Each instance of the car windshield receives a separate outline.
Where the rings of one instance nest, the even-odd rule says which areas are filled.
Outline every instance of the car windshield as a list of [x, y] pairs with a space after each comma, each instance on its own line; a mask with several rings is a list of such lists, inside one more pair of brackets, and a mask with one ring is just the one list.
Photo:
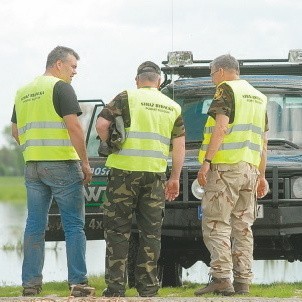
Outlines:
[[[289, 141], [302, 147], [302, 97], [298, 95], [274, 94], [267, 94], [268, 102], [267, 110], [269, 123], [269, 129], [268, 136], [271, 140], [276, 139]], [[191, 98], [175, 99], [182, 107], [182, 113], [184, 120], [186, 131], [186, 142], [196, 142], [203, 140], [203, 131], [205, 123], [207, 119], [207, 111], [212, 101], [212, 97], [204, 97], [200, 98]]]
[[283, 139], [289, 141], [298, 145], [302, 146], [302, 96], [281, 95], [277, 94], [275, 95], [269, 95], [269, 100], [267, 109], [268, 113], [269, 123], [269, 139]]

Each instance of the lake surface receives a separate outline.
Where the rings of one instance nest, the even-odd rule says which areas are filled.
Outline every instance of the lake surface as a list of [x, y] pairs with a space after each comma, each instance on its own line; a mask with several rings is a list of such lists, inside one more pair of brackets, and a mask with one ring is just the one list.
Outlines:
[[[21, 249], [3, 249], [4, 246], [12, 246], [16, 247], [22, 241], [24, 228], [26, 217], [26, 208], [6, 203], [0, 202], [0, 281], [0, 285], [22, 285], [21, 276], [23, 255]], [[44, 282], [53, 281], [64, 281], [67, 277], [67, 272], [65, 250], [65, 242], [46, 242], [45, 260], [43, 272], [43, 278]], [[98, 240], [100, 241], [87, 241], [87, 269], [89, 275], [104, 275], [105, 257], [105, 246], [104, 241]]]
[[[18, 249], [6, 250], [2, 248], [5, 246], [18, 246], [22, 240], [23, 229], [25, 224], [26, 214], [26, 208], [12, 205], [7, 202], [0, 202], [0, 285], [21, 285], [22, 250]], [[270, 260], [266, 261], [258, 260], [254, 262], [253, 272], [254, 270], [254, 278], [253, 283], [258, 284], [269, 284], [275, 282], [302, 282], [302, 263], [297, 261], [293, 263], [281, 260]], [[43, 272], [44, 282], [53, 281], [62, 281], [66, 280], [67, 276], [65, 249], [65, 242], [46, 242], [45, 262]], [[87, 241], [87, 265], [88, 275], [104, 275], [105, 257], [105, 243], [102, 239], [97, 241]], [[209, 268], [200, 261], [190, 268], [183, 270], [183, 280], [200, 283], [207, 283], [209, 278], [208, 275]]]

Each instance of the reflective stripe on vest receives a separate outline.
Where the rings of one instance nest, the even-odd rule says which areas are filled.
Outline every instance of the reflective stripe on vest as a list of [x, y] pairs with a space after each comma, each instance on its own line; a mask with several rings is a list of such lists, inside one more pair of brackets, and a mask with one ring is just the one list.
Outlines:
[[17, 93], [15, 103], [19, 139], [25, 161], [70, 160], [78, 160], [79, 158], [70, 140], [69, 134], [63, 119], [55, 111], [53, 103], [53, 90], [54, 86], [60, 79], [50, 76], [41, 76], [36, 78], [33, 82], [21, 88]]
[[[123, 149], [117, 154], [121, 155], [130, 156], [146, 157], [150, 157], [167, 160], [169, 156], [165, 156], [162, 151], [150, 150], [126, 149]], [[170, 145], [170, 139], [163, 136], [157, 133], [139, 132], [135, 131], [137, 132], [130, 131], [129, 133], [128, 131], [126, 136], [128, 139], [132, 138], [139, 139], [143, 139], [156, 140], [167, 146], [168, 149]]]
[[125, 129], [126, 133], [126, 138], [119, 152], [109, 155], [106, 164], [107, 166], [130, 171], [165, 172], [167, 165], [167, 159], [169, 155], [170, 139], [174, 124], [181, 111], [180, 106], [175, 102], [154, 88], [139, 88], [141, 89], [127, 91], [131, 122], [130, 127]]
[[[231, 87], [234, 93], [236, 113], [233, 123], [228, 125], [228, 130], [218, 150], [212, 160], [212, 163], [228, 163], [230, 164], [245, 161], [254, 165], [258, 166], [260, 162], [263, 140], [263, 136], [265, 125], [265, 117], [267, 97], [257, 90], [245, 81], [241, 80], [223, 82]], [[203, 162], [215, 125], [215, 120], [211, 117], [209, 117], [206, 123], [204, 131], [204, 139], [199, 154], [199, 161]]]
[[66, 129], [65, 123], [63, 122], [29, 122], [31, 123], [27, 123], [25, 126], [18, 128], [18, 134], [21, 135], [24, 133], [28, 130], [36, 128], [52, 128], [57, 129], [55, 128], [62, 129]]
[[[230, 128], [227, 130], [227, 134], [230, 134], [231, 132], [240, 131], [251, 131], [257, 134], [258, 134], [262, 135], [263, 133], [262, 128], [251, 124], [243, 124], [241, 125], [235, 125]], [[214, 126], [209, 126], [211, 127], [205, 127], [204, 132], [205, 134], [212, 133], [214, 128]]]
[[[219, 149], [220, 150], [230, 150], [241, 149], [247, 147], [252, 150], [259, 152], [261, 152], [261, 149], [259, 145], [257, 144], [251, 143], [253, 142], [246, 140], [248, 141], [233, 143], [222, 143]], [[201, 150], [207, 151], [207, 145], [202, 145]]]
[[151, 157], [157, 159], [165, 159], [165, 160], [169, 157], [162, 154], [164, 153], [160, 151], [146, 150], [142, 150], [128, 149], [126, 150], [121, 150], [119, 153], [118, 151], [118, 155], [130, 156], [141, 157]]
[[170, 142], [170, 138], [165, 137], [157, 133], [139, 132], [129, 131], [127, 134], [127, 138], [131, 138], [148, 139], [157, 140], [164, 144], [166, 144], [169, 148]]
[[41, 140], [36, 139], [34, 140], [28, 140], [22, 145], [21, 146], [22, 150], [24, 150], [28, 147], [33, 146], [72, 146], [71, 141], [69, 140], [61, 140], [63, 139], [57, 140], [56, 139], [50, 140], [51, 139], [45, 140], [47, 139]]

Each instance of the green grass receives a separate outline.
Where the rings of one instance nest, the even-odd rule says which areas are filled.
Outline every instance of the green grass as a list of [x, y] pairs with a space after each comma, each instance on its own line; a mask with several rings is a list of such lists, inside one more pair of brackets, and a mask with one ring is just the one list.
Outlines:
[[23, 203], [25, 204], [26, 200], [26, 191], [24, 183], [24, 178], [25, 177], [22, 176], [18, 177], [0, 177], [0, 201], [3, 202]]
[[[250, 289], [250, 294], [244, 297], [266, 297], [270, 298], [274, 297], [279, 298], [302, 298], [302, 283], [274, 283], [276, 284], [264, 285], [252, 285]], [[193, 283], [185, 282], [182, 287], [174, 288], [163, 288], [159, 290], [159, 297], [194, 297], [194, 291], [204, 285]], [[43, 284], [43, 289], [39, 296], [43, 297], [51, 295], [55, 295], [61, 297], [69, 297], [69, 292], [67, 282], [51, 282]], [[0, 297], [16, 297], [21, 295], [22, 286], [2, 286], [0, 292]], [[90, 276], [89, 279], [89, 284], [96, 288], [96, 297], [100, 297], [103, 291], [106, 287], [103, 277]], [[126, 294], [127, 297], [133, 297], [137, 296], [137, 290], [133, 289], [127, 289]], [[215, 295], [209, 294], [203, 297], [215, 297]]]

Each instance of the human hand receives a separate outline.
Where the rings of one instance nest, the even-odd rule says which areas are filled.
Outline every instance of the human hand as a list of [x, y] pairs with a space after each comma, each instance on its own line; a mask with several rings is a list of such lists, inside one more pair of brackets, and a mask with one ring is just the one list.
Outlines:
[[207, 184], [207, 180], [206, 177], [208, 172], [210, 168], [210, 163], [206, 162], [203, 162], [203, 164], [199, 170], [198, 173], [197, 177], [198, 181], [199, 185], [203, 187]]
[[267, 194], [269, 190], [269, 185], [267, 181], [264, 177], [262, 177], [258, 179], [257, 184], [256, 194], [257, 198], [262, 198], [267, 195]]
[[179, 194], [179, 180], [170, 179], [166, 182], [165, 187], [165, 199], [169, 201], [173, 201]]
[[88, 184], [91, 181], [92, 177], [92, 173], [89, 163], [85, 164], [82, 163], [82, 171], [84, 175], [83, 182], [84, 184]]

